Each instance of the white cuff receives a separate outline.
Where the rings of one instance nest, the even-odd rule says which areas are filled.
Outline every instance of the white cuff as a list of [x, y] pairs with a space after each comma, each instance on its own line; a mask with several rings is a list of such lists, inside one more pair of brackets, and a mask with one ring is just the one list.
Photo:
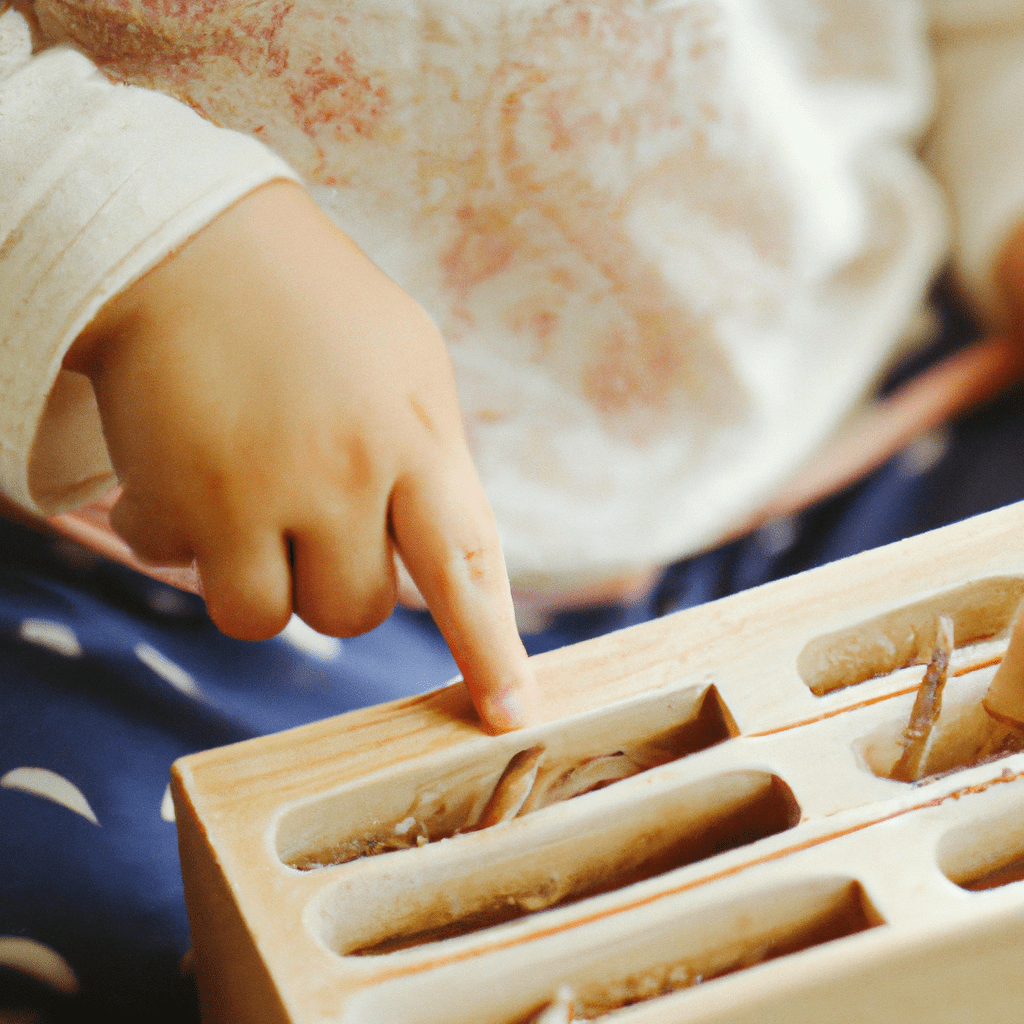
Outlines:
[[0, 214], [0, 484], [13, 500], [48, 515], [91, 499], [114, 483], [91, 388], [83, 377], [60, 370], [62, 359], [75, 338], [107, 301], [163, 259], [234, 202], [262, 184], [278, 178], [297, 178], [289, 166], [254, 139], [210, 125], [182, 103], [154, 92], [110, 83], [82, 55], [60, 47], [34, 57], [0, 82], [0, 179], [5, 185]]

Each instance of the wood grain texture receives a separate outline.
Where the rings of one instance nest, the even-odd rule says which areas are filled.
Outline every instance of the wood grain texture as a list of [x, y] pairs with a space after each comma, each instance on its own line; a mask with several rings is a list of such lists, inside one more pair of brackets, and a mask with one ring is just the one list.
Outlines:
[[[1016, 882], [974, 894], [970, 882], [1024, 855], [1024, 752], [973, 765], [990, 720], [981, 706], [1024, 586], [1024, 507], [1014, 507], [535, 659], [544, 700], [544, 723], [496, 738], [481, 731], [462, 685], [181, 759], [172, 771], [182, 862], [206, 1021], [237, 1024], [521, 1024], [570, 991], [578, 1020], [624, 1000], [618, 1021], [670, 1022], [1015, 1021], [1024, 973], [1024, 887]], [[890, 778], [934, 642], [936, 615], [949, 615], [956, 639], [940, 714], [921, 753], [922, 781], [911, 785]], [[513, 797], [517, 808], [487, 828], [487, 809]], [[544, 806], [538, 788], [578, 796]], [[813, 687], [823, 671], [830, 680], [819, 696]]]

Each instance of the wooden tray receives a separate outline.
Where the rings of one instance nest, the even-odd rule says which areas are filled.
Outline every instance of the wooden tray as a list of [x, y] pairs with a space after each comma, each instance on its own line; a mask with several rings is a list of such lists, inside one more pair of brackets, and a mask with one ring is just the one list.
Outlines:
[[[1018, 505], [719, 601], [536, 658], [548, 724], [496, 738], [482, 734], [461, 684], [179, 760], [172, 785], [204, 1018], [212, 1024], [521, 1024], [547, 1008], [552, 1019], [569, 1020], [556, 995], [568, 987], [576, 1020], [806, 1024], [1019, 1021], [1024, 983], [1024, 886], [1012, 879], [1024, 876], [1024, 752], [971, 766], [989, 723], [979, 702], [1005, 649], [1007, 626], [1024, 592], [1024, 505]], [[929, 743], [925, 779], [913, 785], [888, 779], [933, 644], [938, 613], [954, 619], [956, 642], [942, 716]], [[516, 790], [524, 800], [519, 816], [482, 828], [502, 799], [515, 811]], [[603, 787], [543, 806], [543, 802], [595, 786]]]

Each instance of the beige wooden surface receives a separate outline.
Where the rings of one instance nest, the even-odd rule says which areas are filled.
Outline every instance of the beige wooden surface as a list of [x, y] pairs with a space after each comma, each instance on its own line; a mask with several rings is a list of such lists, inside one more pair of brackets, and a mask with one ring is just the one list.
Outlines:
[[[547, 723], [499, 738], [483, 734], [461, 685], [183, 759], [175, 765], [173, 784], [185, 882], [205, 1016], [216, 1024], [344, 1022], [350, 1024], [510, 1024], [527, 1020], [567, 984], [581, 1009], [693, 982], [686, 987], [614, 1012], [616, 1022], [1016, 1022], [1024, 983], [1024, 885], [1013, 883], [977, 893], [957, 885], [1024, 855], [1024, 752], [966, 769], [989, 724], [980, 702], [1005, 647], [1007, 627], [1024, 591], [1024, 507], [1015, 507], [536, 659]], [[717, 743], [600, 789], [487, 828], [472, 830], [514, 755], [543, 747], [538, 779], [583, 778], [621, 748], [639, 761], [666, 744], [698, 745], [719, 737]], [[956, 643], [942, 715], [926, 756], [927, 779], [915, 785], [887, 779], [931, 648], [938, 613], [954, 619]], [[395, 949], [423, 931], [510, 907], [540, 909], [495, 926]], [[713, 833], [730, 849], [636, 881], [637, 859], [668, 864], [680, 849], [699, 852]], [[318, 867], [385, 840], [408, 841], [410, 848]]]

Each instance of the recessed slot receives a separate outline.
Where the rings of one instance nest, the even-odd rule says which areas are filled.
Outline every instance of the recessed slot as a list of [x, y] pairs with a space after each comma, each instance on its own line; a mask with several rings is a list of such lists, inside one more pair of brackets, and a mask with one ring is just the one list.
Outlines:
[[[704, 983], [728, 984], [728, 976], [747, 969], [773, 970], [769, 962], [793, 955], [812, 955], [814, 947], [848, 939], [885, 923], [858, 881], [845, 877], [808, 877], [718, 902], [701, 901], [699, 906], [675, 896], [523, 944], [503, 952], [396, 979], [360, 993], [351, 1001], [344, 1020], [353, 1024], [379, 1020], [401, 1020], [407, 1024], [520, 1024], [534, 1022], [561, 993], [565, 1020], [594, 1019]], [[697, 1019], [700, 1013], [666, 1009], [664, 1019]], [[514, 956], [514, 984], [508, 984], [509, 963]], [[450, 1000], [451, 991], [459, 991], [459, 1000]]]
[[843, 630], [817, 637], [804, 647], [797, 660], [797, 671], [812, 693], [819, 696], [884, 675], [914, 664], [926, 664], [931, 657], [936, 635], [936, 621], [939, 616], [949, 616], [953, 621], [957, 647], [965, 647], [1001, 636], [1006, 632], [1024, 593], [1024, 577], [1001, 576], [987, 578], [894, 610]]
[[[608, 983], [593, 985], [577, 993], [567, 986], [562, 990], [561, 999], [571, 1013], [566, 1020], [593, 1020], [620, 1009], [663, 996], [864, 931], [883, 923], [859, 883], [850, 882], [828, 897], [811, 913], [799, 916], [784, 928], [770, 928], [719, 948], [702, 951], [700, 955], [661, 965], [651, 970], [619, 977]], [[538, 1014], [532, 1014], [528, 1021], [536, 1021]]]
[[975, 878], [966, 879], [956, 883], [963, 888], [972, 891], [980, 891], [997, 888], [1016, 882], [1024, 880], [1024, 850], [1021, 855], [1015, 859]]
[[955, 884], [968, 891], [981, 891], [998, 888], [1024, 880], [1024, 799], [1019, 799], [1010, 811], [981, 820], [976, 819], [953, 830], [944, 837], [938, 847], [938, 861], [940, 869]]
[[[918, 778], [945, 775], [1007, 756], [1024, 748], [1024, 736], [1017, 733], [1008, 734], [999, 748], [989, 752], [985, 748], [993, 729], [993, 720], [985, 711], [981, 702], [992, 676], [992, 670], [982, 670], [948, 680], [944, 691], [941, 714], [936, 721], [927, 742]], [[914, 698], [913, 693], [889, 702], [895, 705], [893, 717], [854, 743], [854, 750], [867, 768], [879, 778], [891, 778], [904, 750], [904, 736]]]
[[577, 812], [517, 823], [517, 833], [506, 832], [496, 841], [484, 833], [457, 852], [452, 845], [443, 857], [409, 857], [386, 873], [347, 881], [325, 894], [316, 913], [324, 942], [340, 954], [377, 956], [473, 933], [535, 913], [629, 886], [788, 829], [799, 821], [800, 810], [790, 789], [778, 776], [754, 770], [725, 773], [681, 788], [645, 793], [642, 800], [624, 798]]
[[285, 813], [278, 825], [275, 845], [282, 862], [301, 871], [349, 862], [367, 856], [420, 847], [523, 815], [595, 790], [708, 748], [736, 733], [731, 716], [713, 686], [646, 697], [563, 722], [453, 749], [447, 759], [435, 757], [307, 801]]

